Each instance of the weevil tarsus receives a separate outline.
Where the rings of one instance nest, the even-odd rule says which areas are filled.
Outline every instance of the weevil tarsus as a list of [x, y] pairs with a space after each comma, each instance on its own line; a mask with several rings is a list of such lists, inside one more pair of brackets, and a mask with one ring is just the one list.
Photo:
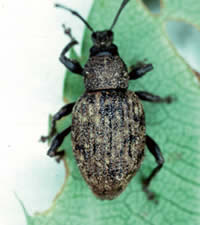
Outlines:
[[51, 143], [50, 149], [48, 150], [47, 155], [51, 157], [59, 156], [61, 156], [59, 155], [64, 156], [63, 151], [61, 151], [61, 154], [58, 150], [64, 140], [64, 139], [71, 131], [71, 126], [69, 127], [61, 132], [62, 133], [58, 133], [53, 139]]

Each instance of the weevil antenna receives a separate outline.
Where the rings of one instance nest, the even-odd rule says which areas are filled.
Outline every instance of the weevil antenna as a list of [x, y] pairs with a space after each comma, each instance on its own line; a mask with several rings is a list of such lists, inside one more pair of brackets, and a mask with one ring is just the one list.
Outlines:
[[116, 15], [112, 24], [110, 28], [110, 30], [112, 30], [118, 19], [121, 12], [125, 6], [129, 1], [130, 0], [123, 0], [123, 1]]
[[71, 12], [71, 13], [79, 18], [89, 29], [90, 30], [93, 32], [94, 32], [93, 28], [89, 25], [87, 21], [77, 12], [60, 4], [55, 4], [55, 7], [62, 8], [66, 10]]

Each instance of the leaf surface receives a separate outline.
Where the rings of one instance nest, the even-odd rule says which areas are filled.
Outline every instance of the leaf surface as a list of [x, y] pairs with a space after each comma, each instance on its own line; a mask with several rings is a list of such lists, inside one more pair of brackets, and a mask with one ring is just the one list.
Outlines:
[[[173, 95], [178, 99], [171, 104], [155, 104], [144, 102], [144, 107], [146, 115], [147, 133], [155, 139], [161, 148], [165, 159], [164, 167], [152, 183], [151, 188], [156, 194], [159, 202], [157, 205], [153, 202], [147, 200], [145, 195], [142, 191], [140, 180], [142, 175], [147, 176], [156, 165], [152, 156], [146, 151], [145, 159], [140, 170], [130, 183], [127, 188], [116, 200], [108, 201], [102, 201], [95, 198], [81, 177], [72, 153], [70, 137], [67, 137], [62, 146], [67, 152], [66, 160], [67, 174], [66, 181], [60, 194], [56, 199], [48, 212], [26, 217], [28, 225], [121, 225], [130, 225], [134, 224], [141, 225], [166, 225], [170, 224], [183, 225], [196, 225], [200, 219], [200, 137], [200, 84], [193, 72], [171, 45], [166, 35], [165, 26], [169, 15], [173, 15], [173, 18], [184, 19], [200, 26], [200, 5], [198, 0], [188, 1], [184, 0], [164, 1], [160, 16], [153, 16], [140, 1], [131, 0], [126, 7], [114, 29], [115, 42], [118, 47], [120, 55], [129, 67], [139, 61], [147, 60], [154, 65], [154, 70], [139, 80], [130, 81], [129, 89], [134, 91], [143, 90], [162, 96]], [[95, 0], [88, 21], [95, 30], [101, 30], [109, 28], [122, 0]], [[64, 94], [64, 99], [71, 102], [77, 99], [84, 91], [83, 78], [68, 72], [65, 79]], [[81, 59], [82, 65], [86, 62], [91, 45], [90, 32], [86, 30], [83, 42]], [[71, 117], [59, 122], [59, 131], [70, 124]], [[73, 59], [78, 57], [72, 52]]]
[[200, 15], [199, 11], [200, 7], [200, 1], [196, 0], [189, 0], [191, 1], [183, 0], [174, 1], [172, 0], [163, 0], [163, 5], [162, 3], [163, 9], [163, 13], [162, 17], [165, 18], [174, 18], [174, 19], [187, 21], [187, 22], [192, 24], [198, 28], [200, 31]]

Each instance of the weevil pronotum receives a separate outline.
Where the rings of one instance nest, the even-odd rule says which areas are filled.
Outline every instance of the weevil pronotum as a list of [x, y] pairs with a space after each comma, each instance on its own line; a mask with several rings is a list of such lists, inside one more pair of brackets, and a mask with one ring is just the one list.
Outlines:
[[[164, 160], [160, 149], [154, 140], [146, 134], [144, 112], [140, 99], [146, 101], [160, 103], [171, 103], [172, 99], [170, 96], [164, 98], [144, 91], [139, 91], [135, 92], [127, 90], [129, 80], [135, 80], [141, 77], [153, 69], [152, 64], [139, 63], [133, 66], [129, 73], [127, 67], [119, 55], [117, 46], [113, 42], [114, 35], [112, 31], [117, 21], [122, 10], [130, 0], [123, 0], [111, 26], [108, 30], [100, 31], [94, 31], [87, 21], [78, 13], [60, 4], [56, 4], [55, 6], [69, 11], [80, 19], [92, 33], [91, 37], [94, 45], [90, 48], [90, 55], [88, 60], [83, 68], [78, 61], [69, 59], [65, 54], [78, 42], [74, 39], [69, 29], [64, 28], [64, 32], [70, 37], [71, 41], [63, 50], [60, 56], [60, 60], [66, 67], [69, 70], [84, 77], [85, 89], [85, 93], [75, 102], [66, 105], [57, 113], [53, 116], [51, 129], [48, 136], [43, 136], [41, 139], [45, 141], [53, 137], [50, 148], [47, 154], [51, 157], [57, 157], [61, 158], [65, 152], [57, 150], [67, 135], [71, 132], [73, 150], [78, 166], [83, 177], [95, 195], [101, 199], [113, 199], [119, 195], [127, 186], [127, 185], [138, 170], [144, 157], [145, 144], [155, 158], [157, 165], [146, 179], [143, 179], [142, 186], [149, 199], [153, 199], [154, 195], [148, 188], [152, 180], [163, 166]], [[56, 134], [56, 122], [63, 117], [69, 115], [72, 111], [72, 125], [64, 130], [60, 133]]]

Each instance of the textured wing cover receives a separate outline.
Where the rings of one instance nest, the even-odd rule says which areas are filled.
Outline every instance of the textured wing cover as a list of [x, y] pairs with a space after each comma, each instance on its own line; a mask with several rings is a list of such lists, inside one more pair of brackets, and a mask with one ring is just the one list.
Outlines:
[[144, 155], [145, 139], [145, 125], [143, 108], [135, 93], [128, 91], [125, 92], [113, 90], [114, 91], [102, 91], [90, 93], [86, 93], [81, 97], [73, 108], [72, 129], [72, 141], [74, 154], [77, 161], [77, 163], [82, 175], [96, 196], [102, 199], [113, 199], [123, 191], [131, 179], [139, 168]]

